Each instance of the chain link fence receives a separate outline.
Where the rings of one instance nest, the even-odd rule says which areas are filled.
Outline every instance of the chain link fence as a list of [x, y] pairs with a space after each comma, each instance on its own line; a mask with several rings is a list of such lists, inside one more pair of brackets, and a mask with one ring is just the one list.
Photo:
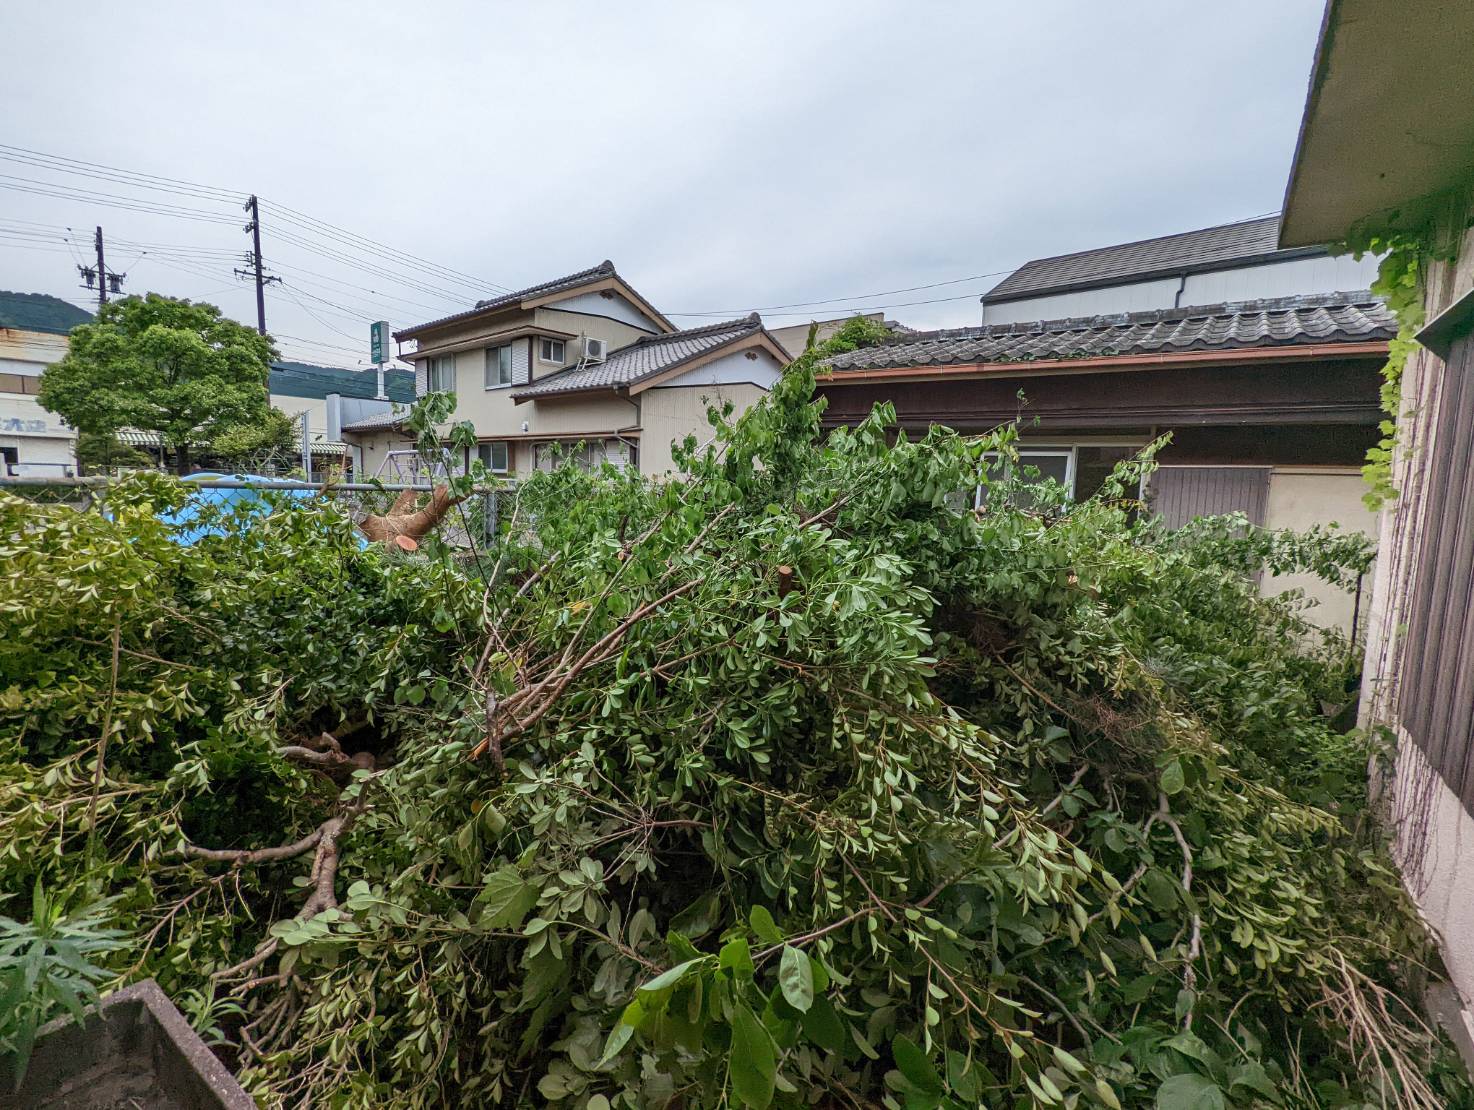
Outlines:
[[[371, 514], [386, 514], [403, 493], [414, 493], [416, 507], [424, 504], [434, 488], [429, 482], [402, 483], [304, 482], [290, 479], [224, 478], [211, 477], [187, 478], [202, 488], [309, 493], [328, 498], [343, 508], [355, 524]], [[487, 545], [509, 513], [515, 496], [515, 483], [502, 482], [474, 492], [469, 498], [452, 508], [436, 532], [451, 547], [473, 553]], [[0, 493], [22, 498], [38, 506], [66, 506], [79, 511], [106, 511], [108, 491], [126, 476], [62, 477], [26, 475], [0, 477]]]

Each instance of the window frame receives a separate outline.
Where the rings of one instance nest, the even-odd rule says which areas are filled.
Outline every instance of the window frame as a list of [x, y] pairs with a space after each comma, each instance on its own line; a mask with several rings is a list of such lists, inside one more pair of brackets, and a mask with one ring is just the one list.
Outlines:
[[[512, 343], [506, 343], [484, 347], [484, 390], [508, 388], [515, 384], [515, 368]], [[493, 380], [491, 361], [494, 352], [498, 352], [495, 380]], [[501, 379], [504, 370], [506, 379]]]
[[[561, 366], [566, 364], [566, 340], [550, 337], [539, 337], [538, 346], [538, 362]], [[557, 358], [551, 357], [554, 348], [559, 353]], [[548, 353], [544, 354], [545, 347]]]
[[[477, 456], [482, 462], [488, 472], [495, 474], [507, 474], [511, 472], [511, 441], [501, 440], [495, 441], [482, 441], [477, 443]], [[494, 450], [499, 447], [503, 455], [503, 465], [498, 468], [494, 463]]]
[[[454, 353], [434, 356], [427, 359], [426, 378], [426, 393], [445, 392], [456, 392], [456, 364]], [[447, 369], [449, 373], [449, 385], [438, 384]]]

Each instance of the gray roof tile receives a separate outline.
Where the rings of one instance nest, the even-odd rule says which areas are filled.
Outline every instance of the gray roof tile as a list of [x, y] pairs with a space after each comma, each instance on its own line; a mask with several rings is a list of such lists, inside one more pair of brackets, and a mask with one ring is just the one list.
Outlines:
[[393, 411], [375, 414], [342, 425], [342, 430], [346, 432], [351, 431], [357, 432], [396, 428], [405, 418], [410, 411], [407, 405], [396, 405]]
[[678, 366], [687, 361], [762, 331], [763, 324], [757, 313], [744, 318], [657, 336], [645, 337], [608, 355], [604, 362], [575, 366], [538, 380], [513, 394], [519, 400], [568, 393], [628, 386]]
[[826, 364], [836, 372], [906, 367], [1086, 358], [1380, 340], [1389, 340], [1397, 333], [1397, 321], [1384, 304], [1366, 291], [1293, 297], [1218, 305], [1026, 323], [1009, 323], [902, 335], [877, 345], [833, 357]]
[[478, 301], [473, 308], [411, 327], [395, 333], [396, 338], [407, 337], [421, 331], [475, 315], [482, 312], [515, 305], [526, 299], [569, 290], [607, 278], [618, 276], [614, 264], [606, 259], [594, 267], [545, 282]]
[[1280, 216], [1274, 215], [1192, 231], [1026, 262], [982, 297], [986, 303], [1168, 275], [1217, 269], [1275, 258], [1286, 259], [1324, 252], [1322, 247], [1279, 249], [1278, 244]]

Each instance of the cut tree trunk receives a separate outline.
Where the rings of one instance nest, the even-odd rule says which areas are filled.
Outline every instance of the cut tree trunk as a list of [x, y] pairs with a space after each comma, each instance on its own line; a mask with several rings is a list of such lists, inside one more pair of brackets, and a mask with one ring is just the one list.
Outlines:
[[417, 548], [419, 541], [439, 524], [447, 514], [461, 499], [452, 497], [447, 484], [434, 488], [428, 503], [418, 510], [412, 509], [417, 495], [412, 489], [401, 492], [387, 514], [370, 514], [358, 526], [365, 536], [372, 541], [409, 550]]

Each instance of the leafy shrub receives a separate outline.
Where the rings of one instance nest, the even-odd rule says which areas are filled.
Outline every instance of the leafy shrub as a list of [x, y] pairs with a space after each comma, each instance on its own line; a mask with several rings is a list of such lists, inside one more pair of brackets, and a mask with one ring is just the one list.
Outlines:
[[[0, 501], [0, 557], [20, 570], [0, 586], [0, 844], [0, 887], [100, 885], [142, 939], [115, 967], [155, 975], [236, 1046], [262, 1101], [287, 1105], [834, 1106], [1474, 1106], [1456, 1060], [1409, 1008], [1432, 951], [1365, 814], [1363, 740], [1331, 729], [1320, 697], [1346, 685], [1349, 648], [1310, 626], [1291, 599], [1261, 599], [1248, 572], [1260, 557], [1339, 578], [1366, 564], [1364, 544], [1245, 533], [1233, 523], [1164, 535], [1122, 500], [1130, 474], [1078, 507], [1046, 487], [1021, 497], [988, 460], [1013, 437], [900, 436], [884, 405], [860, 427], [820, 436], [808, 355], [757, 409], [682, 448], [685, 478], [656, 485], [611, 469], [537, 474], [503, 515], [501, 539], [478, 567], [362, 549], [334, 508], [285, 504], [267, 518], [223, 517], [217, 536], [180, 548], [156, 514], [183, 494], [153, 475], [119, 487], [108, 518]], [[955, 511], [952, 492], [984, 486], [984, 511]]]
[[37, 1032], [44, 1023], [64, 1012], [80, 1022], [85, 1004], [98, 1002], [97, 984], [112, 977], [106, 969], [91, 962], [125, 950], [130, 940], [126, 933], [107, 927], [111, 907], [107, 901], [86, 904], [71, 912], [48, 896], [39, 882], [34, 887], [30, 917], [25, 923], [0, 915], [0, 1061], [5, 1061], [17, 1087], [23, 1081]]

